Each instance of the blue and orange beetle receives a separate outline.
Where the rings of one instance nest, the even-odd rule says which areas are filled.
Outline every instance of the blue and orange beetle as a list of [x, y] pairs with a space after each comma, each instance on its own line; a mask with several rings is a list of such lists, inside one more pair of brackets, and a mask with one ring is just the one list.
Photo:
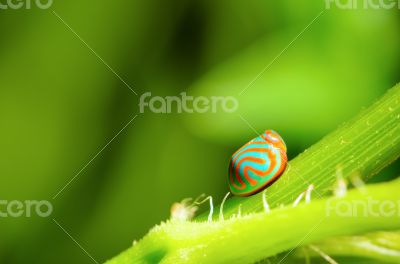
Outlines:
[[280, 135], [276, 132], [272, 130], [267, 130], [266, 132], [246, 144], [233, 154], [229, 166], [229, 184], [231, 192], [235, 195], [242, 196], [248, 196], [256, 193], [270, 185], [279, 178], [285, 169], [287, 162], [286, 145]]

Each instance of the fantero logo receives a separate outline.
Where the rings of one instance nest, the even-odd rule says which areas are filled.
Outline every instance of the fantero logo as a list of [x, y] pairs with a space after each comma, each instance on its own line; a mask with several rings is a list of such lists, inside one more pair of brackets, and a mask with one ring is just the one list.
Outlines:
[[374, 9], [378, 10], [382, 9], [386, 10], [393, 9], [397, 8], [400, 9], [400, 0], [325, 0], [326, 4], [326, 9], [330, 9], [334, 7], [338, 8], [339, 9], [349, 10], [358, 9]]
[[161, 114], [182, 113], [215, 113], [219, 112], [232, 113], [238, 109], [239, 103], [237, 99], [231, 96], [213, 96], [209, 97], [203, 96], [189, 96], [184, 92], [179, 95], [181, 96], [168, 96], [166, 97], [154, 96], [149, 92], [143, 94], [140, 98], [139, 109], [140, 107], [140, 113], [144, 113], [146, 107], [149, 112]]
[[2, 1], [0, 0], [0, 10], [4, 10], [11, 9], [15, 10], [20, 9], [30, 9], [34, 8], [45, 9], [49, 9], [53, 4], [53, 0], [8, 0]]
[[53, 210], [53, 205], [49, 201], [41, 200], [43, 201], [27, 200], [23, 201], [17, 200], [0, 200], [0, 218], [9, 218], [7, 217], [14, 218], [27, 217], [27, 218], [35, 216], [44, 217], [42, 218], [48, 217], [52, 214]]

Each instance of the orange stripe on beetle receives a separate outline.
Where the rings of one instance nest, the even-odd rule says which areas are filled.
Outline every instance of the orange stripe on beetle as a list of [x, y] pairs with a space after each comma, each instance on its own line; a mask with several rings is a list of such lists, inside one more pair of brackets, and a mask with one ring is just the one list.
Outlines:
[[286, 145], [281, 136], [276, 132], [272, 130], [267, 130], [265, 133], [247, 143], [233, 154], [229, 166], [229, 184], [231, 192], [235, 195], [242, 196], [248, 196], [258, 192], [264, 189], [278, 179], [285, 170], [287, 162]]

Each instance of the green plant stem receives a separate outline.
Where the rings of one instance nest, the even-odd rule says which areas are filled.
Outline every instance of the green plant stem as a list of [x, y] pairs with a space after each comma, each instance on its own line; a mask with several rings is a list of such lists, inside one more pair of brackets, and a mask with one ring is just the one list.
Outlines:
[[[323, 198], [332, 191], [332, 187], [336, 180], [338, 171], [342, 171], [344, 179], [355, 173], [360, 173], [364, 180], [368, 179], [399, 157], [400, 153], [400, 85], [397, 85], [382, 98], [352, 121], [342, 126], [289, 163], [282, 178], [266, 190], [266, 197], [271, 207], [276, 208], [270, 214], [258, 213], [264, 209], [261, 194], [246, 198], [235, 198], [228, 200], [224, 207], [224, 217], [227, 219], [237, 214], [240, 207], [244, 216], [222, 221], [205, 222], [207, 214], [198, 217], [195, 222], [168, 222], [156, 227], [143, 239], [130, 249], [108, 262], [110, 264], [153, 263], [227, 263], [249, 263], [304, 245], [336, 236], [360, 234], [382, 230], [400, 230], [400, 223], [397, 216], [385, 217], [367, 217], [361, 216], [343, 217], [333, 214], [327, 215], [326, 206], [327, 201], [331, 205], [340, 200], [336, 198]], [[378, 201], [397, 201], [400, 197], [399, 189], [400, 181], [367, 187], [369, 196]], [[291, 208], [290, 204], [312, 183], [316, 188], [311, 204]], [[366, 202], [367, 197], [358, 191], [351, 191], [343, 200], [350, 203], [354, 200]], [[286, 206], [280, 209], [279, 204]], [[218, 214], [214, 214], [215, 220]]]
[[[399, 230], [400, 222], [397, 213], [387, 214], [379, 213], [382, 204], [388, 202], [396, 204], [400, 198], [400, 179], [389, 183], [371, 185], [367, 187], [366, 193], [359, 190], [352, 190], [343, 198], [334, 197], [317, 200], [309, 204], [304, 203], [294, 208], [290, 206], [273, 210], [270, 214], [262, 213], [256, 213], [221, 221], [205, 222], [184, 222], [170, 221], [154, 228], [141, 242], [106, 264], [157, 263], [170, 264], [187, 263], [190, 259], [190, 263], [253, 263], [258, 260], [304, 245], [322, 240], [333, 236], [352, 235], [381, 230]], [[368, 205], [368, 209], [353, 215], [348, 215], [339, 210], [343, 204], [355, 206]]]
[[[331, 238], [315, 244], [316, 247], [326, 254], [334, 258], [337, 257], [347, 257], [345, 256], [368, 258], [377, 261], [396, 263], [400, 263], [400, 232], [377, 232], [359, 236], [347, 236]], [[307, 247], [295, 251], [293, 255], [298, 258], [304, 258], [305, 253], [312, 257], [321, 257], [318, 253]], [[304, 252], [305, 249], [308, 252]]]
[[[274, 207], [291, 203], [312, 183], [315, 187], [314, 197], [319, 198], [331, 193], [333, 184], [337, 179], [337, 174], [340, 169], [344, 178], [348, 178], [352, 175], [358, 174], [365, 180], [369, 179], [395, 160], [400, 156], [400, 84], [387, 92], [382, 98], [351, 121], [345, 124], [297, 157], [288, 163], [287, 169], [278, 181], [266, 189], [267, 198], [270, 205]], [[263, 210], [261, 193], [245, 198], [237, 197], [228, 200], [224, 206], [224, 214], [228, 216], [236, 214], [240, 205], [243, 213], [257, 212]], [[200, 221], [207, 219], [207, 212], [195, 219]], [[214, 214], [214, 219], [218, 218], [218, 214]], [[337, 106], [340, 107], [340, 101]]]

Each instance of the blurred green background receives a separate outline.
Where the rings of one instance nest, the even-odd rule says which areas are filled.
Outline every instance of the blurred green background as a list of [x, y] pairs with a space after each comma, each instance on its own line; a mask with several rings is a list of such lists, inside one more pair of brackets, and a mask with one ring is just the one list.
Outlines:
[[[399, 10], [342, 10], [335, 8], [326, 11], [324, 1], [205, 0], [201, 1], [126, 1], [84, 1], [55, 1], [50, 9], [30, 8], [0, 10], [1, 33], [0, 38], [0, 149], [0, 200], [49, 200], [55, 207], [50, 218], [0, 218], [0, 263], [90, 263], [94, 262], [54, 223], [53, 218], [100, 263], [110, 258], [131, 245], [134, 239], [139, 239], [155, 224], [168, 218], [171, 205], [175, 202], [204, 193], [211, 195], [219, 202], [227, 191], [227, 164], [232, 152], [255, 136], [255, 132], [273, 128], [281, 133], [287, 143], [290, 159], [352, 117], [399, 81], [400, 57]], [[213, 95], [235, 96], [241, 105], [236, 113], [176, 114], [139, 113], [138, 103], [140, 95], [149, 91], [154, 95], [173, 96], [185, 91], [190, 95]], [[265, 67], [269, 67], [245, 92], [240, 93]], [[80, 173], [57, 197], [52, 199], [76, 174]], [[392, 168], [380, 177], [390, 178], [396, 168]], [[135, 115], [139, 115], [113, 140], [116, 135]], [[139, 95], [134, 94], [126, 83]]]

